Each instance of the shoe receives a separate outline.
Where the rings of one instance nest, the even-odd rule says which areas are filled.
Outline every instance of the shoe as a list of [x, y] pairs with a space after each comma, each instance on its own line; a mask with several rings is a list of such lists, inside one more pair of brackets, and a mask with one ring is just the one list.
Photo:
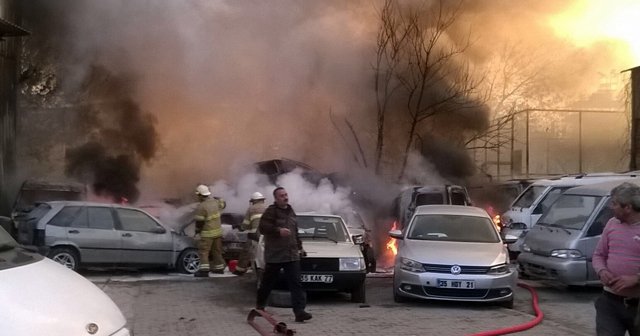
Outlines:
[[297, 322], [303, 322], [312, 318], [312, 315], [309, 313], [304, 311], [296, 315], [295, 320]]
[[246, 272], [242, 272], [240, 271], [234, 270], [232, 273], [235, 275], [239, 276], [243, 276], [245, 273]]
[[194, 277], [198, 278], [201, 277], [207, 277], [209, 276], [208, 271], [196, 271], [198, 272], [194, 273]]
[[216, 274], [224, 274], [224, 270], [212, 270], [209, 272]]

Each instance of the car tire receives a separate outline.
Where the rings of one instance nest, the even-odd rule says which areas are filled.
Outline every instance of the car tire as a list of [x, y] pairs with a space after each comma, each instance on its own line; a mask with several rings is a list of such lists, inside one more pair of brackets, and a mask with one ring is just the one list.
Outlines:
[[367, 272], [372, 273], [376, 273], [377, 263], [375, 258], [375, 254], [372, 247], [368, 245], [367, 245], [364, 252], [365, 258], [365, 262], [367, 270]]
[[47, 257], [53, 260], [74, 271], [77, 271], [79, 267], [80, 259], [78, 254], [76, 250], [72, 248], [66, 247], [54, 247], [48, 252]]
[[176, 269], [181, 273], [189, 274], [193, 274], [197, 272], [199, 268], [200, 263], [200, 259], [197, 250], [192, 248], [189, 248], [182, 251], [179, 256], [176, 262]]
[[351, 291], [351, 302], [358, 303], [365, 303], [366, 301], [366, 289], [364, 281], [363, 283], [362, 283]]
[[515, 308], [514, 307], [514, 299], [513, 297], [507, 301], [503, 301], [499, 302], [499, 305], [504, 308], [511, 309]]

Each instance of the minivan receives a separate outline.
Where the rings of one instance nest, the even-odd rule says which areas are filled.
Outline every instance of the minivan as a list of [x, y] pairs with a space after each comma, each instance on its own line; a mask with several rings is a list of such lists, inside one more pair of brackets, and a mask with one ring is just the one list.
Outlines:
[[520, 237], [516, 243], [509, 245], [509, 250], [514, 253], [519, 253], [524, 238], [528, 231], [549, 208], [562, 193], [571, 188], [579, 186], [599, 183], [614, 180], [621, 180], [636, 177], [636, 174], [596, 173], [573, 176], [567, 176], [555, 179], [545, 179], [537, 180], [524, 190], [519, 197], [515, 199], [510, 209], [501, 216], [501, 219], [505, 229], [504, 234]]
[[412, 217], [417, 207], [423, 205], [463, 205], [468, 206], [472, 205], [468, 192], [465, 187], [457, 185], [445, 184], [441, 185], [412, 186], [405, 189], [394, 199], [393, 206], [393, 214], [397, 221], [398, 225], [395, 229], [402, 229], [409, 221]]
[[617, 180], [572, 188], [566, 191], [552, 204], [548, 210], [533, 227], [526, 236], [517, 260], [520, 273], [535, 279], [553, 280], [568, 285], [578, 286], [589, 285], [599, 285], [600, 281], [592, 266], [592, 256], [604, 228], [609, 219], [613, 217], [613, 213], [610, 207], [611, 201], [611, 190], [625, 181], [640, 185], [640, 178]]

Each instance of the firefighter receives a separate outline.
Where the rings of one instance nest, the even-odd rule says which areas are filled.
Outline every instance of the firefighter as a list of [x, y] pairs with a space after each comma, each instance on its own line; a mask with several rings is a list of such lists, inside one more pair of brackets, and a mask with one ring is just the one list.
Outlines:
[[224, 200], [220, 198], [213, 198], [209, 189], [206, 185], [199, 185], [196, 189], [196, 193], [199, 203], [196, 209], [194, 218], [196, 225], [196, 235], [198, 237], [198, 252], [200, 259], [200, 266], [194, 277], [208, 277], [210, 271], [214, 273], [222, 274], [226, 265], [222, 256], [222, 242], [221, 211], [225, 208], [226, 204]]
[[246, 231], [248, 240], [244, 243], [242, 251], [239, 258], [238, 264], [234, 273], [237, 275], [244, 275], [251, 266], [255, 249], [259, 240], [258, 226], [262, 215], [266, 208], [265, 201], [265, 197], [259, 192], [254, 192], [250, 199], [250, 205], [246, 212], [244, 219], [240, 227], [240, 231]]

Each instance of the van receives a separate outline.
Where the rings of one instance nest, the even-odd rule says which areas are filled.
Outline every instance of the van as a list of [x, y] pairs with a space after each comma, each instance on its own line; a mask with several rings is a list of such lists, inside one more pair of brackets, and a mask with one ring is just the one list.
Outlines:
[[0, 306], [0, 330], [2, 335], [21, 336], [41, 335], [56, 336], [81, 335], [110, 336], [127, 336], [132, 335], [127, 326], [125, 317], [112, 299], [95, 285], [80, 275], [49, 259], [18, 245], [4, 229], [0, 228], [0, 289], [0, 295], [4, 303]]
[[445, 184], [443, 185], [411, 186], [405, 189], [394, 199], [393, 206], [393, 215], [397, 220], [398, 226], [395, 228], [401, 230], [409, 222], [418, 206], [425, 205], [464, 205], [468, 206], [472, 204], [466, 188], [458, 185], [451, 185]]
[[515, 253], [519, 253], [524, 238], [528, 231], [549, 208], [560, 195], [565, 191], [571, 188], [579, 186], [599, 183], [614, 180], [621, 180], [636, 177], [636, 174], [596, 173], [573, 176], [569, 176], [553, 179], [543, 179], [535, 181], [528, 187], [522, 193], [512, 204], [510, 209], [500, 217], [505, 228], [504, 233], [520, 237], [516, 243], [509, 245], [509, 250]]
[[592, 266], [592, 256], [604, 228], [609, 219], [613, 217], [613, 213], [610, 207], [611, 199], [611, 190], [625, 181], [640, 185], [640, 178], [611, 181], [572, 188], [563, 193], [533, 227], [526, 236], [522, 245], [520, 254], [517, 260], [519, 269], [521, 273], [535, 279], [553, 280], [568, 285], [581, 286], [588, 285], [600, 285], [600, 281]]

